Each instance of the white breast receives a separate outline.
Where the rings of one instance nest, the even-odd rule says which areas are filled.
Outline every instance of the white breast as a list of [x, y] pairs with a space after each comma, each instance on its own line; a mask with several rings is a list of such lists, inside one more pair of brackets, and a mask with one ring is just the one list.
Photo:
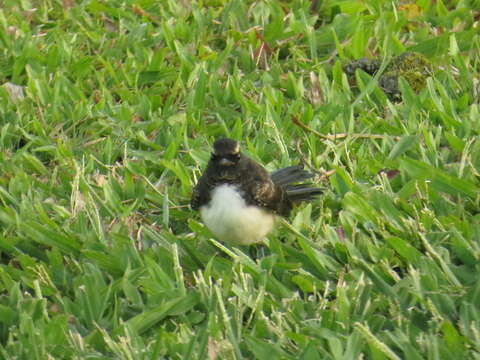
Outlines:
[[243, 199], [237, 187], [233, 185], [224, 184], [215, 188], [212, 192], [211, 200], [209, 204], [200, 208], [201, 217], [204, 223], [219, 240], [236, 245], [247, 245], [262, 241], [273, 227], [274, 219], [274, 215], [267, 211], [257, 207], [247, 205]]

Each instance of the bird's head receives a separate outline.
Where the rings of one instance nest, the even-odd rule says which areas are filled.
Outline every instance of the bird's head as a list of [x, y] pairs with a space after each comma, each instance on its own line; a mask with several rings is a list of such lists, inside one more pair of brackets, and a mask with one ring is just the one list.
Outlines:
[[226, 138], [222, 138], [215, 141], [213, 147], [213, 151], [211, 156], [211, 160], [215, 165], [220, 167], [227, 168], [232, 167], [238, 163], [241, 157], [240, 146], [239, 142], [232, 139]]

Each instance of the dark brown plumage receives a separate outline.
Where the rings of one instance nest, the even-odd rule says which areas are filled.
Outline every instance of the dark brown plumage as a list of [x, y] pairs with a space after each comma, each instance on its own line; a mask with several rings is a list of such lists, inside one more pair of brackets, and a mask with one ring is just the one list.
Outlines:
[[321, 189], [304, 184], [294, 184], [314, 177], [300, 165], [287, 167], [269, 174], [263, 166], [241, 153], [239, 143], [233, 139], [223, 138], [215, 142], [211, 158], [204, 173], [200, 178], [193, 191], [191, 205], [194, 210], [208, 204], [211, 198], [211, 191], [217, 186], [224, 184], [236, 185], [242, 193], [243, 197], [248, 205], [255, 205], [287, 218], [294, 203], [311, 200], [322, 192]]

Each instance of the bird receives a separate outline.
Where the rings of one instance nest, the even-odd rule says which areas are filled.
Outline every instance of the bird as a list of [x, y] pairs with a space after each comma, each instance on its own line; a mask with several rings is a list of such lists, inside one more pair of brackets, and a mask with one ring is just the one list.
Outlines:
[[274, 227], [274, 221], [277, 216], [288, 217], [294, 205], [299, 202], [312, 200], [321, 193], [322, 189], [300, 182], [313, 178], [312, 174], [305, 170], [302, 165], [289, 166], [270, 173], [260, 164], [242, 153], [238, 141], [228, 138], [219, 138], [214, 142], [211, 156], [205, 170], [192, 190], [191, 206], [192, 210], [199, 210], [203, 222], [216, 238], [227, 244], [244, 246], [262, 242]]

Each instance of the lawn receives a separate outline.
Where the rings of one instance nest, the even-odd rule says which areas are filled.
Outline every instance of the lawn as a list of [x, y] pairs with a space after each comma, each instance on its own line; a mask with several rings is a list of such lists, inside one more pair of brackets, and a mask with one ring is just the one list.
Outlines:
[[[2, 0], [0, 14], [0, 359], [338, 359], [480, 359], [480, 1], [438, 1], [176, 0]], [[317, 201], [297, 207], [290, 219], [279, 221], [262, 258], [252, 258], [248, 251], [217, 242], [189, 206], [192, 188], [209, 159], [212, 142], [221, 135], [241, 140], [243, 151], [270, 170], [304, 162], [316, 175], [316, 181], [325, 191]], [[391, 99], [378, 85], [391, 60], [408, 51], [424, 55], [433, 70], [418, 93], [404, 77], [398, 78], [399, 98]], [[380, 63], [380, 71], [372, 76], [360, 70], [347, 74], [344, 66], [365, 56]]]

